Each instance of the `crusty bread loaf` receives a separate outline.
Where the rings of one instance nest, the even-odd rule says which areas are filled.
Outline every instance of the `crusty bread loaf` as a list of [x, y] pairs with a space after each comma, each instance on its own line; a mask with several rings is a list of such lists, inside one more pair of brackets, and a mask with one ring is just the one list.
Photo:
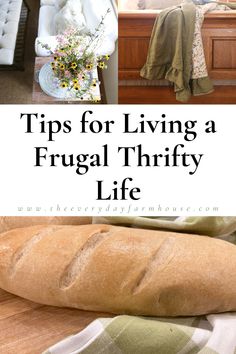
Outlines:
[[42, 216], [34, 217], [29, 216], [23, 217], [25, 216], [10, 216], [12, 217], [4, 216], [0, 216], [0, 233], [5, 232], [12, 229], [25, 227], [29, 226], [40, 225], [51, 225], [49, 224], [58, 225], [80, 225], [89, 224], [93, 221], [91, 217], [83, 217], [73, 216], [75, 217], [67, 216], [61, 216], [63, 217], [57, 216], [46, 217]]
[[119, 314], [133, 314], [159, 316], [181, 316], [214, 313], [236, 310], [236, 246], [224, 241], [201, 236], [116, 227], [107, 225], [85, 225], [83, 226], [37, 226], [13, 230], [0, 235], [0, 287], [12, 293], [43, 304], [68, 307]]

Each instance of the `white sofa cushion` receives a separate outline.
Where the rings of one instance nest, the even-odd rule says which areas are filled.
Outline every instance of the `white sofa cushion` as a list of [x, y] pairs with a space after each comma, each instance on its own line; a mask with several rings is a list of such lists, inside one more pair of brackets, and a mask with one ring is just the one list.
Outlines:
[[118, 37], [118, 28], [117, 17], [112, 4], [112, 0], [81, 0], [83, 7], [84, 14], [86, 19], [87, 26], [92, 32], [96, 29], [102, 17], [106, 12], [109, 7], [111, 11], [106, 17], [104, 24], [105, 24], [104, 29], [104, 35], [105, 39], [103, 43], [99, 49], [98, 47], [98, 53], [102, 55], [107, 54], [111, 54], [115, 49], [115, 43]]
[[58, 34], [62, 34], [69, 27], [75, 27], [81, 30], [85, 29], [86, 23], [85, 18], [82, 11], [82, 6], [80, 0], [68, 0], [62, 8], [56, 14], [53, 19], [53, 34], [57, 35]]
[[[105, 20], [105, 38], [101, 46], [98, 48], [97, 53], [99, 55], [112, 54], [115, 49], [115, 42], [118, 36], [118, 30], [117, 17], [112, 5], [112, 0], [81, 0], [84, 15], [88, 29], [92, 31], [96, 28], [100, 21], [102, 15], [104, 15], [108, 7], [112, 10]], [[51, 6], [43, 5], [40, 10], [39, 19], [39, 24], [38, 37], [36, 40], [35, 45], [36, 55], [41, 56], [48, 56], [49, 52], [41, 47], [40, 42], [49, 44], [52, 48], [52, 49], [56, 47], [56, 37], [54, 37], [54, 32], [52, 23], [54, 15], [60, 10], [55, 6]], [[50, 38], [50, 43], [44, 41]], [[43, 10], [44, 7], [47, 7], [47, 10]], [[40, 0], [43, 1], [50, 1], [48, 0]], [[48, 9], [53, 7], [53, 10]]]
[[38, 37], [35, 42], [35, 49], [37, 56], [47, 56], [51, 55], [50, 51], [49, 51], [41, 46], [40, 42], [44, 44], [47, 44], [51, 49], [54, 52], [56, 48], [57, 44], [56, 36], [46, 36], [42, 37]]
[[15, 47], [19, 23], [22, 4], [22, 0], [0, 0], [0, 64], [5, 65], [9, 65], [13, 64]]
[[[68, 0], [57, 0], [56, 5], [56, 7], [60, 9], [64, 7], [66, 5], [67, 1]], [[81, 8], [80, 1], [80, 0], [79, 1], [79, 5]]]
[[53, 35], [53, 31], [54, 31], [53, 27], [53, 23], [52, 20], [57, 13], [57, 9], [53, 6], [51, 6], [45, 5], [40, 8], [39, 17], [40, 21], [39, 19], [38, 36], [40, 37], [44, 37]]

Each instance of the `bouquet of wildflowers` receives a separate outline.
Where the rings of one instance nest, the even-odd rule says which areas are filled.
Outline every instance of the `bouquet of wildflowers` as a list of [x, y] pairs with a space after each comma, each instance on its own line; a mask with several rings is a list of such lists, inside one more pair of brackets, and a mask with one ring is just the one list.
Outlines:
[[97, 101], [95, 96], [94, 98], [93, 91], [99, 83], [97, 79], [93, 79], [91, 74], [96, 68], [105, 69], [107, 68], [107, 62], [109, 59], [109, 55], [101, 56], [96, 56], [95, 51], [103, 37], [104, 20], [106, 16], [110, 11], [109, 8], [106, 13], [102, 18], [100, 23], [93, 33], [85, 33], [75, 28], [68, 28], [66, 32], [62, 35], [57, 35], [57, 43], [58, 43], [54, 52], [52, 52], [50, 47], [46, 44], [40, 43], [42, 47], [50, 51], [53, 56], [53, 60], [51, 63], [51, 68], [58, 81], [60, 87], [74, 92], [76, 97], [82, 99], [85, 93], [89, 95], [91, 100]]

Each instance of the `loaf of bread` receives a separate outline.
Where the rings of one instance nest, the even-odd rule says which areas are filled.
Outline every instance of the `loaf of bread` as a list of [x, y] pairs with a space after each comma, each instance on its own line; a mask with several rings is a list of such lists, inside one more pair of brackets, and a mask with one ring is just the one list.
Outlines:
[[148, 315], [153, 316], [184, 316], [223, 312], [236, 310], [236, 246], [224, 241], [201, 236], [109, 226], [105, 225], [57, 226], [37, 226], [13, 230], [0, 235], [0, 288], [30, 300], [43, 304], [120, 314]]
[[57, 216], [47, 217], [41, 216], [37, 217], [25, 216], [27, 217], [21, 216], [16, 216], [12, 217], [4, 216], [0, 216], [0, 233], [5, 232], [12, 229], [25, 227], [29, 226], [40, 225], [51, 225], [49, 224], [58, 225], [80, 225], [89, 224], [93, 221], [91, 217], [79, 217], [77, 216], [71, 217], [62, 216], [64, 217]]

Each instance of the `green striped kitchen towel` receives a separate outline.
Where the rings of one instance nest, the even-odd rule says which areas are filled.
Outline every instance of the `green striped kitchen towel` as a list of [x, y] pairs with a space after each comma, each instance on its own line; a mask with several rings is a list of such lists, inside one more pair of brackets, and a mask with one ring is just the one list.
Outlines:
[[[176, 232], [180, 232], [200, 234], [208, 236], [225, 238], [231, 234], [236, 231], [236, 217], [215, 217], [211, 216], [177, 217], [153, 217], [131, 216], [113, 216], [109, 217], [93, 217], [93, 223], [102, 223], [134, 227], [138, 228], [166, 230]], [[232, 236], [231, 238], [233, 241], [234, 239]]]
[[44, 354], [115, 354], [193, 354], [197, 353], [204, 354], [236, 354], [236, 313], [229, 314], [210, 315], [205, 318], [160, 319], [129, 316], [118, 316], [112, 319], [99, 319], [90, 324], [87, 328], [78, 334], [67, 338], [48, 349]]

